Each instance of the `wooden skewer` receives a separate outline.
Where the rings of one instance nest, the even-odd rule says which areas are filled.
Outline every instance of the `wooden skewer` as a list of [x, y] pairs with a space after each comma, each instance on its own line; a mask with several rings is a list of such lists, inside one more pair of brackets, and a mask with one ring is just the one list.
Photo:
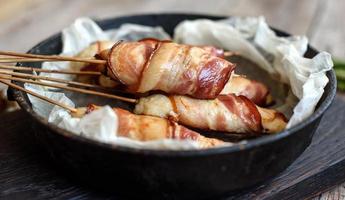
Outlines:
[[[28, 57], [14, 56], [4, 56], [0, 55], [0, 60], [15, 59], [28, 59]], [[93, 57], [84, 57], [82, 58], [89, 59], [96, 59]], [[32, 58], [30, 59], [43, 60], [42, 58], [41, 58]], [[55, 59], [50, 59], [53, 60], [57, 60]]]
[[48, 61], [55, 62], [59, 62], [59, 61], [51, 59], [46, 59], [30, 58], [8, 58], [6, 59], [0, 59], [0, 63], [10, 63], [25, 62], [43, 62]]
[[56, 88], [58, 88], [72, 91], [77, 92], [94, 95], [121, 100], [124, 101], [131, 103], [137, 103], [137, 99], [128, 98], [120, 96], [110, 94], [96, 91], [72, 87], [59, 84], [47, 83], [35, 81], [27, 79], [12, 77], [0, 75], [0, 78], [3, 79], [11, 80], [16, 81], [28, 83], [45, 86]]
[[104, 60], [91, 59], [74, 57], [65, 56], [51, 55], [41, 55], [35, 54], [21, 53], [6, 51], [0, 51], [0, 55], [4, 55], [21, 57], [30, 58], [35, 58], [44, 59], [40, 61], [44, 61], [47, 60], [52, 61], [50, 60], [59, 61], [65, 61], [82, 62], [98, 64], [105, 64], [108, 62]]
[[[40, 60], [30, 59], [19, 59], [21, 60], [13, 59], [9, 59], [7, 60], [0, 60], [0, 63], [11, 63], [26, 62], [40, 62]], [[51, 61], [53, 61], [52, 59]]]
[[[0, 63], [8, 63], [25, 62], [42, 62], [46, 61], [55, 62], [60, 62], [59, 60], [53, 59], [48, 59], [34, 58], [18, 57], [0, 57]], [[93, 59], [91, 58], [86, 58], [89, 59]]]
[[[104, 64], [108, 63], [104, 60], [99, 60], [91, 58], [86, 58], [70, 57], [66, 56], [48, 55], [27, 54], [21, 53], [12, 52], [4, 51], [0, 51], [0, 55], [4, 55], [15, 56], [13, 57], [4, 57], [0, 58], [0, 63], [5, 63], [26, 62], [39, 62], [50, 61], [52, 62], [65, 61], [84, 62], [98, 64]], [[225, 58], [226, 57], [236, 56], [241, 55], [237, 52], [225, 51], [224, 54]]]
[[55, 105], [57, 105], [63, 108], [72, 112], [77, 112], [77, 109], [64, 104], [53, 100], [51, 99], [36, 93], [32, 91], [26, 89], [22, 87], [12, 83], [4, 81], [5, 80], [0, 79], [0, 82], [18, 90], [25, 92], [31, 95], [43, 100]]
[[6, 65], [0, 65], [0, 69], [9, 69], [21, 71], [29, 71], [33, 72], [33, 71], [37, 72], [54, 73], [66, 74], [77, 75], [102, 75], [102, 73], [101, 72], [87, 71], [79, 71], [61, 70], [55, 70], [45, 69], [29, 67], [10, 66]]
[[28, 78], [36, 80], [45, 80], [55, 82], [64, 83], [69, 85], [73, 85], [85, 87], [99, 89], [110, 89], [99, 85], [84, 83], [73, 81], [71, 81], [63, 79], [50, 77], [34, 75], [30, 74], [20, 73], [8, 71], [1, 71], [0, 69], [0, 74], [10, 75], [20, 77]]
[[0, 62], [13, 61], [11, 60], [19, 61], [20, 59], [21, 63], [24, 59], [25, 60], [39, 61], [42, 59], [38, 58], [27, 58], [12, 56], [8, 56], [4, 57], [0, 57]]

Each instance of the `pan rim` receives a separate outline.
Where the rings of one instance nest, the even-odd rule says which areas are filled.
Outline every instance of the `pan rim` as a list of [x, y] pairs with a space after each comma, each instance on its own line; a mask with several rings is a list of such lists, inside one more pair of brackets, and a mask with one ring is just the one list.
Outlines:
[[[239, 151], [248, 150], [271, 143], [275, 142], [291, 135], [299, 131], [321, 117], [330, 106], [336, 94], [336, 79], [334, 69], [326, 72], [326, 74], [329, 79], [329, 90], [324, 92], [325, 98], [319, 102], [319, 106], [312, 115], [300, 123], [277, 134], [264, 136], [246, 141], [246, 143], [214, 148], [190, 150], [166, 150], [144, 149], [140, 149], [118, 145], [106, 143], [83, 137], [61, 128], [54, 124], [48, 123], [48, 121], [44, 118], [35, 113], [31, 107], [30, 103], [26, 101], [25, 93], [15, 89], [9, 89], [13, 95], [13, 97], [17, 102], [21, 108], [40, 124], [46, 126], [49, 130], [62, 136], [67, 139], [71, 139], [80, 142], [85, 143], [85, 145], [93, 145], [113, 151], [119, 151], [125, 153], [152, 156], [166, 157], [164, 156], [176, 157], [205, 156], [219, 154], [226, 154]], [[165, 16], [182, 17], [212, 18], [219, 19], [232, 16], [222, 16], [194, 13], [190, 14], [184, 13], [156, 13], [152, 14], [147, 13], [143, 14], [139, 14], [115, 17], [97, 21], [97, 23], [102, 24], [110, 23], [111, 21], [133, 17], [150, 17], [148, 16], [159, 17]], [[28, 51], [29, 52], [39, 48], [45, 43], [59, 39], [61, 35], [61, 31], [43, 40]], [[308, 45], [308, 50], [313, 55], [319, 53], [314, 48]], [[279, 32], [287, 35], [287, 33], [278, 29], [273, 28], [274, 32]], [[20, 66], [22, 63], [18, 63]]]

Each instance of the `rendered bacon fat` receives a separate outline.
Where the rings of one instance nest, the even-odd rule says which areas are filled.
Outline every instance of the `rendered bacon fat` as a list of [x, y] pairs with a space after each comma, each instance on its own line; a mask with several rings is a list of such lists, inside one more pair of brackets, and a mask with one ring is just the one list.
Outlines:
[[143, 93], [154, 90], [160, 90], [170, 94], [181, 94], [203, 99], [211, 99], [216, 98], [223, 89], [230, 77], [235, 65], [228, 61], [216, 56], [208, 50], [199, 47], [174, 43], [169, 41], [162, 41], [151, 39], [147, 39], [136, 42], [124, 42], [113, 46], [111, 50], [105, 51], [100, 54], [100, 57], [108, 60], [108, 75], [128, 86], [129, 90], [134, 92]]
[[142, 114], [170, 118], [174, 119], [182, 124], [195, 128], [238, 133], [254, 134], [259, 135], [263, 133], [276, 133], [283, 130], [286, 125], [286, 120], [283, 114], [273, 110], [261, 108], [257, 106], [247, 98], [243, 96], [229, 95], [221, 95], [213, 100], [201, 100], [195, 99], [185, 96], [174, 96], [154, 95], [140, 99], [134, 110], [135, 114]]
[[[141, 115], [137, 115], [129, 112], [126, 110], [118, 108], [113, 108], [113, 111], [117, 114], [118, 118], [118, 122], [119, 126], [117, 135], [135, 140], [142, 141], [149, 141], [163, 139], [173, 139], [184, 140], [188, 139], [191, 140], [196, 141], [201, 148], [206, 148], [224, 145], [223, 141], [217, 139], [209, 138], [203, 136], [198, 133], [179, 125], [175, 122], [165, 119], [157, 117]], [[78, 108], [78, 112], [72, 116], [76, 117], [81, 117], [86, 114], [91, 112], [99, 107], [94, 105], [90, 105], [90, 106], [82, 108]]]

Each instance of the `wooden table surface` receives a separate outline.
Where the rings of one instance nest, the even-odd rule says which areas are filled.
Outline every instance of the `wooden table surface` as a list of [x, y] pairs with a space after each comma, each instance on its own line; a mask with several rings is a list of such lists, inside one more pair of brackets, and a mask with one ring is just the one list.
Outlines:
[[[256, 16], [261, 15], [265, 16], [270, 25], [294, 34], [301, 34], [305, 35], [309, 38], [310, 44], [320, 50], [324, 50], [330, 52], [333, 56], [338, 57], [345, 58], [344, 44], [345, 40], [345, 12], [343, 11], [345, 7], [345, 0], [271, 0], [262, 0], [258, 1], [244, 0], [215, 0], [211, 1], [207, 0], [186, 0], [182, 1], [168, 0], [160, 1], [156, 0], [99, 0], [95, 1], [91, 0], [57, 0], [53, 1], [43, 0], [0, 0], [0, 50], [25, 51], [40, 41], [53, 34], [72, 23], [75, 18], [82, 16], [88, 16], [98, 18], [103, 18], [142, 13], [174, 12], [197, 13], [201, 13], [217, 15], [229, 15]], [[315, 199], [345, 199], [345, 183], [336, 187], [332, 190], [315, 197]]]

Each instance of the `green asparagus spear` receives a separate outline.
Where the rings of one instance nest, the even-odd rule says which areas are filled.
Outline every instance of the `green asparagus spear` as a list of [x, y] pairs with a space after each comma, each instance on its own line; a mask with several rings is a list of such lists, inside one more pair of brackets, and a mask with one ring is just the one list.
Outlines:
[[337, 79], [338, 83], [338, 85], [337, 85], [339, 90], [341, 91], [345, 91], [345, 61], [338, 59], [334, 59], [333, 61]]

